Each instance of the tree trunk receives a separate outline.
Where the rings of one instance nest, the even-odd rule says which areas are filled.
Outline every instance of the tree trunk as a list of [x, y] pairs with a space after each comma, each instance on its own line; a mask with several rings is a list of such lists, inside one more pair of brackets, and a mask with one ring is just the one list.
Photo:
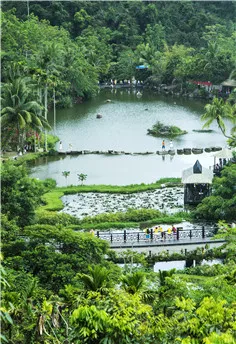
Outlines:
[[29, 0], [27, 0], [27, 16], [29, 20], [30, 9], [29, 11]]
[[233, 139], [233, 137], [226, 135], [224, 130], [221, 126], [219, 121], [217, 118], [217, 122], [220, 129], [222, 133], [225, 137], [229, 139]]
[[[44, 99], [45, 114], [45, 118], [47, 121], [47, 116], [48, 108], [47, 110], [48, 104], [48, 86], [46, 82], [45, 88]], [[45, 128], [45, 150], [47, 153], [47, 132]]]
[[53, 89], [53, 98], [54, 112], [54, 135], [56, 132], [56, 106], [55, 91], [55, 86]]
[[36, 152], [36, 130], [34, 133], [34, 152]]

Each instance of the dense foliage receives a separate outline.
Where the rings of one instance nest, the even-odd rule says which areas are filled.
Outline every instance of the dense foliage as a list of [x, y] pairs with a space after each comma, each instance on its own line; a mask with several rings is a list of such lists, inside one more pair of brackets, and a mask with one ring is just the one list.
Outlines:
[[[112, 79], [124, 80], [134, 78], [141, 80], [149, 79], [149, 83], [153, 82], [170, 84], [175, 81], [182, 84], [191, 79], [206, 81], [210, 80], [215, 84], [223, 81], [228, 78], [235, 66], [235, 31], [234, 24], [235, 2], [166, 2], [160, 1], [151, 3], [147, 2], [94, 2], [63, 1], [26, 2], [3, 1], [2, 8], [4, 12], [2, 18], [3, 80], [7, 79], [9, 67], [12, 61], [25, 67], [25, 72], [35, 79], [37, 83], [47, 83], [51, 102], [54, 88], [59, 106], [68, 106], [71, 102], [71, 97], [78, 100], [79, 96], [88, 97], [96, 91], [97, 82]], [[144, 72], [134, 69], [139, 63], [148, 66], [148, 71]]]
[[[236, 270], [235, 259], [236, 231], [225, 223], [221, 224], [222, 230], [219, 235], [227, 240], [222, 249], [194, 252], [195, 258], [212, 258], [216, 254], [226, 259], [223, 266], [189, 269], [177, 274], [175, 270], [153, 273], [148, 267], [149, 259], [143, 255], [128, 252], [131, 264], [123, 269], [113, 263], [115, 253], [109, 250], [108, 244], [89, 233], [75, 231], [80, 225], [89, 228], [109, 228], [112, 224], [137, 223], [163, 220], [159, 211], [143, 209], [88, 218], [82, 223], [68, 215], [51, 212], [60, 209], [59, 197], [66, 193], [82, 191], [113, 192], [135, 192], [155, 188], [161, 185], [133, 185], [125, 187], [84, 186], [56, 189], [53, 180], [40, 181], [28, 177], [26, 167], [5, 162], [1, 166], [2, 195], [1, 246], [2, 251], [0, 272], [2, 297], [0, 310], [1, 330], [0, 341], [13, 344], [68, 343], [87, 344], [139, 344], [143, 343], [174, 344], [234, 344], [236, 340], [236, 313], [235, 309], [236, 289]], [[235, 67], [235, 2], [165, 2], [119, 2], [45, 1], [2, 1], [2, 80], [3, 84], [1, 121], [3, 143], [22, 150], [25, 143], [30, 142], [36, 150], [39, 141], [43, 142], [46, 152], [49, 147], [47, 113], [51, 105], [67, 107], [97, 93], [97, 82], [113, 79], [121, 80], [135, 78], [155, 85], [180, 83], [182, 90], [189, 79], [206, 80], [219, 83], [228, 77]], [[196, 216], [211, 219], [235, 220], [235, 197], [236, 174], [235, 164], [224, 168], [222, 175], [213, 181], [213, 195], [203, 201], [196, 210]], [[214, 102], [212, 107], [208, 106], [204, 119], [209, 123], [216, 119], [226, 135], [224, 128], [225, 108], [223, 103]], [[144, 64], [148, 69], [141, 73], [135, 69], [138, 64]], [[213, 111], [215, 105], [220, 111]], [[233, 130], [231, 140], [235, 138]]]
[[148, 129], [148, 134], [158, 137], [164, 137], [174, 138], [177, 136], [182, 135], [187, 133], [187, 131], [183, 130], [176, 126], [169, 126], [165, 125], [158, 121], [151, 129]]
[[236, 194], [235, 190], [236, 184], [236, 164], [232, 164], [232, 165], [224, 167], [220, 177], [215, 177], [213, 180], [213, 184], [212, 186], [213, 190], [212, 195], [204, 199], [197, 207], [195, 214], [196, 217], [205, 219], [210, 220], [218, 220], [222, 219], [230, 221], [230, 220], [234, 221], [236, 218]]
[[[235, 343], [235, 275], [235, 228], [230, 229], [225, 222], [221, 224], [222, 232], [218, 235], [226, 237], [226, 244], [218, 250], [197, 250], [191, 253], [188, 258], [199, 260], [219, 256], [225, 258], [225, 266], [198, 267], [184, 271], [179, 275], [174, 271], [154, 273], [147, 268], [151, 262], [150, 257], [132, 252], [124, 253], [123, 258], [128, 264], [123, 270], [111, 261], [117, 261], [114, 251], [109, 251], [108, 244], [89, 233], [76, 232], [70, 228], [72, 221], [69, 215], [54, 213], [51, 217], [46, 213], [38, 212], [33, 216], [42, 194], [56, 187], [52, 180], [41, 182], [28, 177], [23, 167], [15, 167], [10, 163], [5, 162], [2, 166], [3, 184], [3, 194], [5, 201], [2, 217], [2, 253], [4, 258], [1, 269], [2, 297], [1, 311], [2, 329], [1, 339], [13, 344], [36, 343], [60, 343], [64, 342], [89, 343], [155, 343], [199, 343]], [[221, 176], [230, 182], [229, 173], [234, 173], [234, 168], [227, 166]], [[135, 220], [138, 215], [151, 217], [147, 210], [140, 213], [129, 211]], [[229, 197], [230, 185], [221, 196]], [[162, 256], [153, 257], [153, 261], [166, 259]], [[31, 205], [28, 213], [24, 207]], [[140, 265], [135, 268], [134, 263]]]

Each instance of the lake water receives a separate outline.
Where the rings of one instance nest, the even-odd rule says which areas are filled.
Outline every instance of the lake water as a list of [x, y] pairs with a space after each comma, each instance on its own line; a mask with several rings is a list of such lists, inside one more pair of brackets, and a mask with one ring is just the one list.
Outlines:
[[[154, 265], [154, 272], [159, 272], [159, 270], [163, 271], [168, 271], [174, 268], [177, 270], [183, 270], [186, 266], [186, 261], [184, 260], [180, 260], [178, 261], [172, 261], [156, 262]], [[211, 260], [204, 260], [199, 264], [201, 265], [205, 265], [212, 266], [216, 264], [223, 264], [223, 263], [222, 259], [215, 259]]]
[[[192, 148], [218, 146], [225, 147], [227, 142], [214, 123], [211, 128], [215, 131], [211, 133], [195, 133], [192, 129], [201, 129], [203, 124], [200, 119], [204, 111], [205, 102], [157, 95], [151, 92], [144, 91], [141, 98], [137, 98], [135, 90], [122, 89], [112, 90], [101, 90], [97, 97], [68, 109], [58, 110], [55, 134], [62, 140], [63, 150], [69, 150], [69, 144], [72, 144], [72, 150], [114, 150], [132, 152], [141, 152], [161, 150], [162, 138], [154, 138], [146, 133], [158, 120], [167, 125], [175, 125], [189, 132], [173, 140], [174, 149], [188, 147]], [[49, 178], [54, 178], [59, 186], [66, 185], [66, 181], [62, 174], [63, 170], [69, 171], [68, 184], [78, 184], [77, 174], [84, 173], [88, 175], [86, 184], [109, 184], [124, 185], [138, 183], [149, 183], [154, 182], [162, 177], [181, 177], [182, 170], [192, 166], [198, 158], [203, 167], [213, 166], [212, 152], [198, 155], [184, 155], [167, 156], [151, 155], [144, 156], [136, 155], [122, 155], [118, 156], [102, 155], [88, 155], [57, 157], [47, 157], [39, 159], [31, 165], [32, 169], [32, 176], [42, 179]], [[53, 127], [53, 114], [49, 113], [49, 122]], [[101, 119], [95, 118], [98, 113], [103, 114]], [[166, 149], [169, 149], [169, 141], [166, 139]], [[108, 98], [112, 102], [105, 102]]]
[[178, 261], [173, 261], [157, 262], [155, 263], [153, 268], [154, 270], [154, 272], [159, 272], [159, 270], [164, 271], [168, 271], [175, 268], [177, 270], [183, 270], [186, 266], [186, 261], [184, 260], [180, 260]]

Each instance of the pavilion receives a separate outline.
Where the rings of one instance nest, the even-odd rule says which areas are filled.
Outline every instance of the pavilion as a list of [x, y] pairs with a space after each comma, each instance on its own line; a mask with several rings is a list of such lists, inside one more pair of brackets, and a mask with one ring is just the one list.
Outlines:
[[193, 167], [187, 169], [183, 171], [182, 176], [182, 182], [184, 185], [184, 204], [192, 204], [192, 205], [200, 203], [202, 199], [210, 195], [211, 191], [211, 187], [213, 176], [213, 172], [209, 169], [203, 167], [198, 160], [197, 160]]

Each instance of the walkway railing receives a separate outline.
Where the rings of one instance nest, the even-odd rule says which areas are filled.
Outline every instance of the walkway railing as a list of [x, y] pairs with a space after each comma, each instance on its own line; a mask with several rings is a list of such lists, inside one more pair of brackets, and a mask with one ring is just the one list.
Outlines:
[[216, 229], [211, 227], [206, 228], [203, 226], [200, 228], [186, 230], [181, 227], [178, 227], [176, 233], [169, 234], [165, 231], [156, 233], [151, 228], [150, 231], [149, 238], [146, 237], [146, 233], [142, 231], [135, 231], [129, 232], [125, 230], [121, 233], [111, 232], [103, 232], [97, 231], [96, 234], [98, 238], [105, 240], [111, 243], [129, 243], [142, 242], [146, 243], [153, 242], [153, 243], [163, 241], [161, 242], [172, 240], [172, 241], [196, 239], [203, 239], [209, 237], [213, 237], [216, 233]]

